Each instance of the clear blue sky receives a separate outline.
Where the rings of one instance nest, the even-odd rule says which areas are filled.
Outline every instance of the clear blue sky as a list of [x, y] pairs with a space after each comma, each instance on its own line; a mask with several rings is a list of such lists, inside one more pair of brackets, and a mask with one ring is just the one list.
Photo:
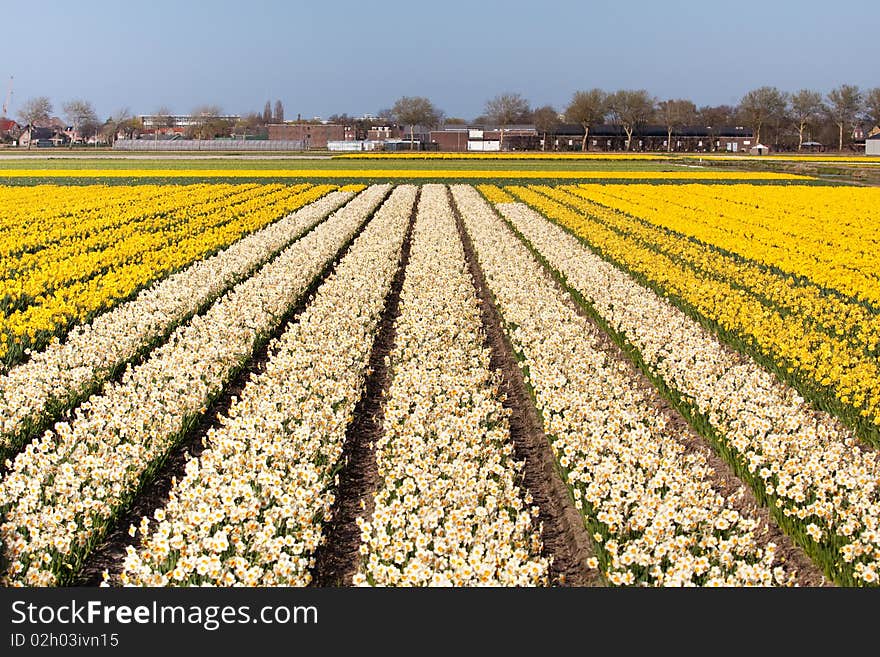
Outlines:
[[486, 100], [500, 92], [520, 92], [535, 106], [549, 103], [562, 110], [574, 90], [596, 86], [607, 89], [644, 88], [659, 98], [688, 97], [698, 104], [735, 104], [747, 90], [767, 84], [791, 91], [806, 87], [824, 91], [844, 82], [866, 87], [880, 86], [880, 43], [876, 0], [851, 0], [847, 2], [670, 0], [496, 1], [383, 2], [234, 0], [172, 1], [43, 0], [32, 8], [21, 2], [17, 13], [7, 6], [0, 41], [0, 81], [3, 98], [10, 74], [16, 79], [11, 115], [29, 96], [48, 95], [59, 114], [62, 102], [78, 97], [92, 101], [102, 118], [125, 105], [135, 114], [152, 112], [163, 104], [182, 114], [200, 104], [215, 103], [231, 114], [260, 110], [267, 99], [282, 99], [287, 117], [374, 113], [403, 95], [425, 95], [449, 115], [471, 119], [482, 112]]

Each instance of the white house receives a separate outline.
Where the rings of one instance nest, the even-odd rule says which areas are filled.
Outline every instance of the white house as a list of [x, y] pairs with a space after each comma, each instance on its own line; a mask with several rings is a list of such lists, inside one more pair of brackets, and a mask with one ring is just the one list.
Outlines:
[[865, 147], [865, 154], [868, 155], [880, 156], [880, 131], [878, 133], [866, 138]]

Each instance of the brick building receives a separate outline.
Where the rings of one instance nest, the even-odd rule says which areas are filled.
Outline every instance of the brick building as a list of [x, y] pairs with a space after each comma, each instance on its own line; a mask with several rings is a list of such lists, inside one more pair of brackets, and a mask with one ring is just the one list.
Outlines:
[[356, 139], [355, 127], [338, 124], [316, 124], [302, 123], [286, 124], [268, 124], [268, 140], [304, 141], [306, 148], [326, 149], [329, 141], [352, 141]]

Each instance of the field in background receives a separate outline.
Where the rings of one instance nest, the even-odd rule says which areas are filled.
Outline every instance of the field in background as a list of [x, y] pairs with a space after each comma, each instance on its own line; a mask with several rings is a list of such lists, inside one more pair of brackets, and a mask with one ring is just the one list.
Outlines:
[[[315, 181], [400, 180], [490, 180], [492, 172], [500, 183], [507, 177], [547, 181], [581, 179], [598, 181], [607, 176], [618, 176], [623, 180], [640, 171], [654, 176], [656, 180], [699, 180], [735, 178], [745, 173], [759, 173], [754, 179], [782, 179], [793, 175], [802, 180], [809, 178], [827, 184], [880, 184], [880, 159], [854, 156], [782, 155], [757, 156], [721, 154], [571, 153], [503, 153], [497, 154], [415, 153], [302, 154], [280, 153], [243, 154], [237, 153], [134, 155], [105, 152], [90, 156], [88, 152], [59, 150], [51, 153], [0, 153], [0, 181], [9, 184], [31, 184], [41, 182], [61, 182], [59, 176], [86, 182], [104, 180], [111, 183], [135, 182], [152, 174], [155, 182], [173, 182], [182, 176], [205, 181], [227, 178], [238, 181], [284, 182], [294, 178]], [[130, 172], [127, 177], [118, 172]]]

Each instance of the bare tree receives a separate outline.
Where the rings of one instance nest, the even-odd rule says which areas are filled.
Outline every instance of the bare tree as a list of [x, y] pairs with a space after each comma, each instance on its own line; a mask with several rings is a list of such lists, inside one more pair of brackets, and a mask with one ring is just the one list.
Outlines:
[[439, 124], [442, 118], [442, 112], [436, 108], [428, 98], [422, 97], [411, 97], [403, 96], [396, 101], [390, 111], [390, 115], [397, 124], [410, 126], [410, 142], [411, 150], [414, 150], [414, 125], [421, 125], [427, 127], [433, 127]]
[[139, 119], [133, 116], [128, 107], [123, 107], [116, 110], [105, 122], [101, 128], [101, 133], [107, 143], [112, 147], [117, 139], [118, 134], [121, 132], [128, 138], [132, 137], [134, 132], [142, 125]]
[[802, 150], [804, 132], [807, 127], [814, 124], [818, 121], [826, 110], [823, 103], [822, 94], [819, 92], [806, 89], [802, 89], [791, 96], [791, 119], [798, 131], [798, 151]]
[[117, 109], [100, 127], [100, 133], [106, 143], [112, 147], [116, 140], [118, 133], [122, 130], [122, 126], [132, 118], [131, 113], [128, 107]]
[[680, 129], [690, 124], [694, 121], [697, 114], [696, 106], [692, 101], [684, 99], [669, 99], [658, 104], [658, 111], [667, 129], [667, 151], [672, 152], [672, 136], [676, 129]]
[[227, 130], [231, 127], [226, 121], [220, 118], [222, 114], [222, 109], [216, 105], [202, 105], [195, 108], [192, 112], [194, 123], [191, 129], [192, 134], [198, 139], [206, 139], [214, 136]]
[[264, 107], [263, 114], [263, 120], [266, 125], [272, 122], [272, 114], [271, 101], [267, 100]]
[[153, 115], [154, 135], [154, 141], [158, 140], [160, 129], [167, 129], [173, 127], [174, 121], [172, 111], [166, 106], [160, 106]]
[[534, 110], [532, 114], [532, 119], [538, 132], [543, 134], [542, 145], [542, 150], [546, 150], [547, 137], [548, 133], [554, 133], [560, 122], [559, 115], [556, 109], [549, 105], [546, 105]]
[[876, 87], [865, 92], [864, 103], [866, 117], [871, 124], [871, 127], [880, 126], [880, 87]]
[[589, 132], [592, 127], [604, 122], [609, 112], [608, 101], [608, 94], [601, 89], [595, 88], [588, 91], [576, 91], [565, 112], [566, 120], [580, 124], [584, 129], [584, 136], [582, 142], [582, 151], [586, 151]]
[[499, 127], [501, 135], [499, 147], [503, 151], [504, 133], [507, 126], [529, 119], [531, 114], [528, 101], [521, 95], [517, 93], [503, 93], [487, 101], [485, 108], [485, 113], [488, 119]]
[[73, 127], [73, 137], [70, 141], [71, 148], [76, 137], [80, 137], [84, 128], [87, 130], [92, 127], [97, 126], [98, 122], [97, 115], [94, 108], [90, 102], [80, 99], [76, 99], [64, 103], [62, 107], [64, 114]]
[[[50, 115], [53, 110], [52, 104], [48, 97], [42, 96], [38, 96], [27, 100], [22, 106], [18, 114], [24, 124], [28, 126], [32, 135], [35, 124], [48, 122]], [[28, 141], [28, 149], [30, 149], [32, 139]]]
[[760, 144], [762, 127], [783, 116], [787, 106], [787, 98], [785, 94], [775, 87], [764, 86], [750, 91], [742, 98], [739, 108], [745, 122], [755, 130], [755, 141]]
[[276, 100], [274, 107], [273, 121], [279, 124], [284, 123], [284, 108], [281, 100]]
[[234, 127], [236, 133], [240, 133], [246, 138], [249, 134], [253, 135], [266, 134], [265, 124], [263, 123], [262, 114], [258, 112], [251, 112], [239, 118]]
[[609, 108], [617, 123], [622, 126], [627, 136], [626, 141], [626, 150], [630, 150], [634, 131], [645, 124], [653, 114], [655, 105], [655, 100], [645, 89], [639, 90], [620, 90], [609, 96]]
[[828, 103], [827, 107], [829, 117], [839, 129], [839, 151], [843, 150], [845, 127], [853, 124], [862, 108], [862, 94], [858, 87], [854, 85], [843, 84], [829, 92], [827, 96]]

